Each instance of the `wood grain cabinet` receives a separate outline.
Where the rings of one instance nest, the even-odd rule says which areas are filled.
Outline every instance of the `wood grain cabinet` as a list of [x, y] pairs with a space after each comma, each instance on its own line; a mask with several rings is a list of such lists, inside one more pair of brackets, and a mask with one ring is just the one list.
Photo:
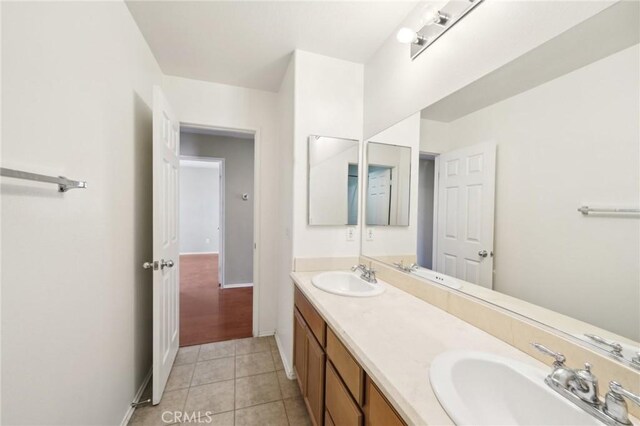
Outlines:
[[294, 322], [294, 368], [299, 386], [306, 406], [314, 426], [322, 426], [325, 408], [324, 402], [325, 368], [326, 357], [323, 346], [318, 341], [316, 334], [324, 339], [325, 327], [324, 321], [301, 293], [296, 288], [295, 297]]
[[406, 424], [370, 378], [365, 374], [364, 370], [334, 332], [327, 325], [322, 317], [299, 289], [295, 286], [294, 299], [294, 368], [304, 401], [314, 426], [402, 426]]

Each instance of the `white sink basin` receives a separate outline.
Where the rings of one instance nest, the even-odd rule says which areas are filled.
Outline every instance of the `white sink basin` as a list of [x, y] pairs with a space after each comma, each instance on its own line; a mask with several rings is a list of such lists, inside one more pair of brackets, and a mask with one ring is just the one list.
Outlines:
[[432, 388], [442, 406], [457, 425], [587, 425], [603, 425], [599, 421], [555, 392], [543, 382], [549, 372], [516, 361], [486, 353], [467, 351], [444, 352], [436, 358], [430, 366], [430, 379]]
[[380, 295], [384, 290], [384, 286], [380, 283], [369, 283], [360, 278], [359, 274], [339, 271], [333, 271], [331, 272], [324, 272], [314, 276], [311, 281], [314, 286], [324, 291], [338, 295], [354, 297], [366, 297]]
[[463, 286], [458, 280], [454, 278], [422, 267], [418, 267], [418, 268], [411, 271], [414, 274], [418, 276], [454, 289], [459, 289]]

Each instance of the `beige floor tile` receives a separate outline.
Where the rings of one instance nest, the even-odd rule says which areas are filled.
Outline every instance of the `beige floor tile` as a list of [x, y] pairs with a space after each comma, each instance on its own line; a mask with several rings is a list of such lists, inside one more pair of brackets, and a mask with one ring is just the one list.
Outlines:
[[302, 397], [293, 398], [285, 399], [284, 402], [286, 412], [290, 425], [301, 426], [307, 426], [312, 424]]
[[276, 349], [271, 351], [276, 370], [282, 370], [284, 369], [284, 365], [281, 357], [279, 351]]
[[170, 391], [178, 389], [188, 388], [190, 385], [195, 365], [196, 364], [187, 364], [183, 365], [173, 366], [166, 385], [165, 391]]
[[275, 370], [275, 366], [270, 351], [260, 352], [236, 356], [236, 364], [235, 369], [236, 373], [236, 377], [241, 377], [276, 371]]
[[228, 357], [226, 358], [220, 358], [201, 362], [197, 362], [193, 375], [191, 386], [196, 386], [204, 384], [234, 379], [234, 357]]
[[203, 415], [208, 411], [214, 414], [230, 411], [234, 409], [234, 380], [219, 382], [198, 386], [190, 388], [185, 405], [184, 411], [190, 415], [195, 412], [196, 414], [199, 412]]
[[225, 341], [221, 342], [218, 342], [201, 345], [198, 360], [201, 361], [232, 356], [236, 355], [235, 354], [235, 341]]
[[270, 349], [268, 337], [259, 337], [255, 338], [248, 338], [244, 339], [236, 340], [236, 355], [248, 354], [258, 352], [269, 351]]
[[300, 391], [298, 383], [295, 379], [292, 380], [288, 379], [284, 370], [279, 370], [281, 371], [277, 371], [277, 376], [281, 392], [283, 398], [290, 398], [300, 396]]
[[199, 344], [195, 346], [183, 347], [179, 348], [174, 364], [175, 365], [193, 364], [197, 361], [198, 355], [200, 348]]
[[289, 424], [287, 418], [283, 402], [280, 401], [254, 406], [247, 408], [240, 409], [236, 411], [236, 426], [286, 426]]
[[[142, 406], [136, 409], [129, 423], [129, 426], [164, 426], [175, 423], [173, 413], [182, 411], [188, 394], [188, 388], [174, 391], [165, 392], [161, 402], [155, 406], [152, 405]], [[165, 414], [165, 418], [161, 417], [167, 412], [171, 414]]]
[[189, 421], [183, 422], [182, 421], [181, 426], [191, 425], [222, 426], [234, 426], [234, 412], [232, 411], [223, 413], [210, 415], [208, 417], [206, 414], [199, 419], [189, 419]]
[[282, 398], [276, 374], [276, 372], [263, 374], [239, 378], [236, 379], [236, 409], [276, 401]]
[[269, 336], [265, 338], [268, 340], [269, 344], [271, 350], [277, 350], [277, 344], [274, 336]]

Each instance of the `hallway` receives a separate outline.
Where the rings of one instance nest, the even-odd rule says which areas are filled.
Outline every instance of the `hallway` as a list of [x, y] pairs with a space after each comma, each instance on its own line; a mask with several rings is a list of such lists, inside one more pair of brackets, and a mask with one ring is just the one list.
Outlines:
[[253, 287], [223, 289], [219, 287], [218, 272], [218, 254], [192, 254], [180, 256], [180, 346], [188, 346], [234, 339], [252, 336], [252, 301]]

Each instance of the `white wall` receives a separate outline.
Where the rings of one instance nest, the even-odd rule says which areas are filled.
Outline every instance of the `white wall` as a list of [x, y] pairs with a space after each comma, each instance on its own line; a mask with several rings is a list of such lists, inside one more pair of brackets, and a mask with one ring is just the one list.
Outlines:
[[418, 189], [418, 164], [420, 149], [420, 113], [416, 113], [404, 120], [367, 140], [367, 141], [396, 145], [407, 146], [411, 148], [410, 202], [409, 207], [409, 226], [378, 226], [372, 227], [374, 235], [373, 241], [367, 239], [368, 231], [365, 227], [362, 237], [362, 253], [367, 256], [402, 255], [415, 254], [417, 239], [417, 219], [418, 205], [417, 201]]
[[[369, 137], [450, 94], [527, 52], [611, 5], [615, 1], [485, 1], [412, 62], [409, 56], [409, 46], [398, 43], [393, 33], [365, 66], [364, 100], [365, 122], [364, 131], [365, 137]], [[418, 30], [421, 9], [425, 6], [422, 1], [399, 27], [407, 26]]]
[[[307, 192], [308, 136], [317, 135], [362, 140], [362, 65], [297, 50], [290, 63], [278, 96], [278, 106], [280, 134], [281, 176], [280, 184], [282, 201], [281, 225], [285, 235], [280, 239], [282, 256], [280, 275], [280, 288], [278, 296], [278, 328], [276, 334], [287, 371], [292, 373], [293, 337], [293, 285], [289, 275], [294, 257], [324, 257], [359, 256], [359, 246], [357, 239], [346, 241], [346, 226], [308, 226], [307, 221]], [[287, 164], [294, 164], [292, 169]]]
[[219, 253], [220, 199], [220, 168], [217, 162], [198, 162], [181, 160], [180, 165], [180, 253]]
[[281, 153], [278, 136], [277, 94], [268, 92], [169, 76], [163, 76], [163, 88], [180, 122], [232, 129], [257, 130], [255, 150], [259, 161], [254, 191], [263, 195], [257, 205], [257, 220], [259, 224], [259, 234], [255, 236], [258, 241], [259, 264], [257, 270], [259, 283], [255, 290], [258, 301], [258, 312], [254, 313], [258, 319], [258, 334], [272, 334], [276, 328], [278, 279], [281, 275], [279, 269], [282, 262], [280, 250], [274, 250], [274, 241], [279, 241], [281, 233], [279, 227], [272, 224], [280, 222], [281, 206], [279, 190], [280, 172], [279, 168], [270, 166], [281, 162]]
[[140, 266], [151, 258], [151, 121], [152, 85], [161, 83], [160, 69], [123, 2], [2, 2], [2, 166], [86, 180], [89, 188], [58, 194], [55, 186], [3, 178], [1, 185], [2, 211], [2, 424], [114, 425], [121, 422], [137, 390], [151, 367], [151, 274]]
[[292, 55], [279, 91], [277, 106], [279, 131], [280, 161], [280, 174], [278, 187], [281, 201], [278, 212], [279, 221], [273, 223], [279, 225], [279, 235], [274, 245], [279, 251], [282, 256], [278, 259], [276, 280], [278, 288], [277, 295], [277, 321], [276, 340], [278, 344], [285, 368], [290, 377], [293, 373], [293, 284], [289, 275], [293, 266], [293, 183], [294, 169], [293, 164], [294, 142], [294, 118], [295, 106], [294, 102], [295, 80], [295, 59]]
[[[423, 120], [422, 150], [442, 152], [486, 141], [497, 142], [495, 230], [494, 289], [571, 316], [633, 339], [640, 340], [640, 313], [638, 309], [640, 265], [640, 222], [634, 218], [606, 217], [584, 217], [575, 210], [581, 205], [636, 206], [640, 205], [640, 122], [640, 102], [637, 91], [640, 86], [640, 47], [636, 45], [516, 96], [447, 124]], [[579, 296], [580, 303], [565, 303]], [[434, 123], [436, 132], [429, 133]]]
[[324, 257], [359, 256], [359, 246], [356, 240], [346, 241], [346, 227], [308, 226], [307, 192], [308, 136], [313, 135], [362, 140], [363, 112], [362, 108], [363, 84], [363, 65], [298, 50], [295, 54], [295, 86], [294, 177], [294, 244], [293, 249], [294, 257]]

